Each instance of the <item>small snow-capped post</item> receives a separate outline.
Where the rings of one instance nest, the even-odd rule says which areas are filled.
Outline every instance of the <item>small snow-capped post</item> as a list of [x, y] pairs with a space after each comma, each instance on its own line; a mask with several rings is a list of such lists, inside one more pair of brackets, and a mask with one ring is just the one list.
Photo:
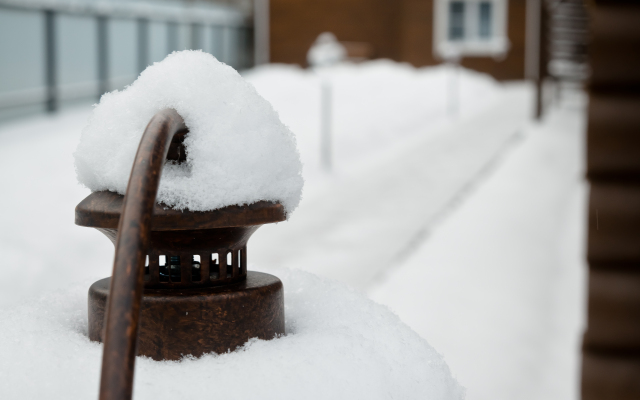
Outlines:
[[308, 52], [307, 57], [309, 64], [320, 78], [320, 151], [321, 165], [326, 172], [331, 172], [332, 168], [332, 119], [333, 97], [331, 81], [325, 69], [338, 63], [346, 58], [347, 54], [346, 48], [338, 42], [334, 34], [328, 32], [324, 32], [319, 35]]
[[447, 112], [450, 117], [455, 118], [459, 115], [460, 109], [460, 67], [461, 55], [458, 49], [452, 48], [448, 48], [443, 51], [446, 63], [449, 67], [448, 92]]
[[76, 225], [96, 228], [113, 242], [116, 250], [112, 277], [97, 281], [89, 289], [89, 339], [104, 343], [100, 400], [127, 400], [132, 396], [135, 355], [142, 355], [158, 360], [177, 360], [183, 357], [232, 351], [253, 338], [268, 340], [285, 333], [283, 283], [273, 275], [247, 270], [247, 241], [262, 224], [284, 221], [298, 204], [302, 187], [301, 164], [292, 134], [279, 120], [276, 113], [236, 71], [199, 50], [172, 53], [163, 61], [147, 68], [133, 84], [123, 91], [105, 94], [94, 111], [75, 154], [79, 181], [94, 191], [75, 208]]

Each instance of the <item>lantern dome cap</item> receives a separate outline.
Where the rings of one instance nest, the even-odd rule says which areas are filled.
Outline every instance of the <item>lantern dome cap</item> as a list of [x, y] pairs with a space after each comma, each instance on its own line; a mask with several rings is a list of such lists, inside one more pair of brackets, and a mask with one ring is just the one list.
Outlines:
[[[155, 204], [151, 225], [152, 231], [191, 230], [260, 225], [264, 224], [284, 221], [286, 217], [284, 208], [281, 204], [264, 201], [260, 201], [249, 205], [237, 205], [224, 207], [216, 210], [204, 212], [172, 209], [162, 204]], [[93, 192], [78, 204], [75, 211], [75, 225], [105, 229], [117, 229], [123, 205], [124, 196], [109, 191]]]

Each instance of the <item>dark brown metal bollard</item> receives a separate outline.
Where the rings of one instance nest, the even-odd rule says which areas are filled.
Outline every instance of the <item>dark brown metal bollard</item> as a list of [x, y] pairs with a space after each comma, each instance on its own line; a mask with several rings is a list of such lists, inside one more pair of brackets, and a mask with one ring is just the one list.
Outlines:
[[[284, 302], [282, 284], [278, 278], [268, 274], [247, 271], [246, 242], [261, 224], [283, 221], [286, 215], [281, 204], [260, 202], [247, 206], [233, 206], [208, 212], [195, 212], [171, 210], [155, 203], [162, 168], [167, 157], [177, 161], [186, 159], [181, 144], [187, 131], [182, 119], [175, 110], [167, 109], [156, 114], [147, 127], [140, 143], [125, 196], [107, 192], [96, 192], [84, 199], [76, 208], [76, 224], [96, 228], [114, 242], [116, 249], [113, 276], [94, 283], [89, 290], [89, 335], [91, 340], [104, 341], [100, 395], [101, 400], [128, 400], [132, 397], [134, 364], [136, 353], [158, 360], [175, 360], [187, 355], [199, 356], [211, 352], [222, 353], [243, 345], [249, 338], [271, 339], [284, 332]], [[160, 261], [162, 255], [166, 259], [163, 266]]]

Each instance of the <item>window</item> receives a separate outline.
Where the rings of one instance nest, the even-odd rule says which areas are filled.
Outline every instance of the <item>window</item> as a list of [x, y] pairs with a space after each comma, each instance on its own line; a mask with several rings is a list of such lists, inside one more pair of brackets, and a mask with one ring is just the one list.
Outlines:
[[464, 19], [465, 3], [461, 1], [453, 1], [449, 3], [449, 40], [460, 40], [464, 39]]
[[490, 39], [492, 31], [492, 3], [487, 1], [479, 3], [479, 37], [482, 39]]
[[507, 0], [434, 0], [435, 9], [434, 32], [434, 51], [437, 56], [444, 59], [456, 58], [462, 56], [484, 56], [501, 57], [505, 55], [509, 47], [506, 35], [507, 15]]

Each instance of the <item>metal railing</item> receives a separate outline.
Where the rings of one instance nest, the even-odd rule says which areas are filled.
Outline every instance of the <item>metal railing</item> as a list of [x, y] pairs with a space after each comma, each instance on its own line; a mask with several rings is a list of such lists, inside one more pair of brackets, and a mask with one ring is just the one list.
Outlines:
[[[2, 80], [9, 83], [17, 81], [22, 68], [12, 68], [12, 74], [0, 72], [5, 76], [0, 76], [0, 110], [41, 104], [50, 112], [57, 110], [63, 100], [71, 100], [85, 98], [98, 98], [104, 93], [128, 84], [153, 61], [157, 61], [173, 51], [184, 49], [200, 49], [212, 53], [219, 59], [237, 69], [247, 68], [253, 65], [253, 20], [238, 10], [222, 6], [216, 7], [195, 3], [181, 3], [104, 2], [0, 0], [0, 13], [40, 16], [42, 34], [41, 77], [31, 76], [31, 80], [20, 87], [2, 88]], [[65, 44], [60, 34], [61, 25], [70, 17], [95, 25], [92, 32], [77, 33], [93, 37], [93, 51], [69, 49], [67, 44], [64, 56], [69, 57], [69, 52], [77, 51], [79, 57], [95, 57], [90, 68], [96, 70], [93, 79], [75, 82], [61, 82], [61, 46]], [[124, 55], [113, 54], [113, 35], [122, 33], [112, 26], [117, 21], [127, 21], [135, 26], [129, 38], [119, 40], [130, 46], [134, 44], [135, 52]], [[122, 58], [134, 58], [129, 62], [136, 67], [124, 76], [117, 76], [111, 72], [110, 63], [115, 60], [122, 62]], [[10, 54], [4, 53], [0, 59], [1, 63], [19, 62]], [[23, 34], [33, 34], [36, 27], [33, 23], [30, 28], [19, 26], [17, 30], [24, 30]], [[156, 57], [150, 57], [150, 48], [152, 39], [155, 45]], [[14, 40], [20, 40], [20, 32], [11, 31]], [[39, 51], [24, 44], [25, 51]], [[164, 51], [156, 48], [164, 42]], [[165, 35], [160, 34], [160, 27], [164, 27]], [[23, 48], [18, 44], [15, 49]]]

